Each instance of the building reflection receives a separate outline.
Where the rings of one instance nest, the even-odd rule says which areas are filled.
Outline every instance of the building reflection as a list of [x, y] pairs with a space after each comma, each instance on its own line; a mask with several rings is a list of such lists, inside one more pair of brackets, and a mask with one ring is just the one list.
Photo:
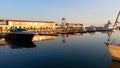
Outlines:
[[65, 43], [66, 43], [66, 38], [70, 36], [67, 34], [62, 34], [62, 42]]
[[6, 43], [4, 38], [0, 38], [0, 46], [8, 46], [8, 44]]
[[63, 34], [62, 37], [62, 42], [65, 43], [66, 43], [66, 34]]
[[57, 37], [53, 36], [45, 36], [35, 35], [32, 40], [34, 42], [42, 41], [49, 40], [53, 40]]

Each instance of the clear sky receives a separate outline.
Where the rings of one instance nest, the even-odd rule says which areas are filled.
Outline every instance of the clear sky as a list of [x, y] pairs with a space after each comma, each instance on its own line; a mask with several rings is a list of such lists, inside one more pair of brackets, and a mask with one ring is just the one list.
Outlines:
[[76, 23], [83, 23], [91, 25], [102, 25], [104, 24], [110, 19], [112, 22], [113, 23], [119, 10], [120, 10], [120, 0], [0, 0], [0, 18], [11, 19], [18, 19], [33, 20], [50, 21], [55, 21], [57, 23], [61, 23], [61, 18], [64, 17], [67, 19], [67, 22]]

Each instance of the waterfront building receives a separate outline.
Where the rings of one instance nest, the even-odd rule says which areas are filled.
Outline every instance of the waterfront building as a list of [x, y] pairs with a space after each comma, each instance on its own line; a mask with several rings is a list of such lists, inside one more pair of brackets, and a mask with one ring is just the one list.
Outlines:
[[4, 29], [8, 29], [12, 27], [22, 28], [33, 29], [31, 28], [38, 29], [45, 29], [43, 30], [52, 29], [50, 30], [54, 29], [55, 23], [56, 22], [50, 21], [39, 21], [25, 20], [8, 20], [0, 19], [0, 27], [2, 27]]
[[66, 25], [68, 29], [72, 29], [70, 28], [74, 29], [77, 29], [83, 27], [83, 24], [79, 24], [71, 23], [67, 23]]

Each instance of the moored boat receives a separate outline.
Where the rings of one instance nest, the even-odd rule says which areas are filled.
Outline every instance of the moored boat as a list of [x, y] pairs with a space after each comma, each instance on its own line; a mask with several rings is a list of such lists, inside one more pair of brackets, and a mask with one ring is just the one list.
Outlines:
[[6, 33], [4, 37], [10, 40], [17, 41], [32, 41], [32, 39], [34, 35], [35, 34], [27, 31], [27, 30], [20, 28], [15, 28], [13, 29], [9, 29], [9, 31], [10, 32]]
[[86, 31], [87, 30], [83, 27], [82, 27], [78, 29], [78, 33], [85, 33]]
[[[110, 19], [107, 24], [103, 25], [105, 26], [101, 28], [100, 31], [112, 31], [113, 27], [112, 22], [111, 24]], [[115, 28], [115, 27], [114, 26], [114, 28]]]
[[111, 42], [110, 43], [110, 38], [112, 34], [112, 33], [115, 28], [117, 24], [118, 23], [120, 23], [118, 21], [120, 13], [120, 10], [117, 16], [116, 20], [112, 28], [112, 30], [110, 34], [109, 35], [108, 41], [105, 43], [107, 45], [108, 49], [109, 50], [113, 60], [117, 60], [120, 61], [120, 45], [119, 41], [115, 40]]
[[93, 26], [89, 26], [91, 27], [88, 27], [86, 31], [89, 32], [95, 32], [96, 30], [97, 29]]
[[106, 43], [106, 44], [111, 55], [113, 60], [120, 60], [120, 44], [118, 44]]

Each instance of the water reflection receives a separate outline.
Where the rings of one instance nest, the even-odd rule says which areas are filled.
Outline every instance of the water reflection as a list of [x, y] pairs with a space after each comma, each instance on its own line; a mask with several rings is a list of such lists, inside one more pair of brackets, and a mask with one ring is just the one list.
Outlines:
[[68, 37], [68, 35], [67, 34], [63, 34], [62, 37], [62, 42], [65, 43], [66, 43], [66, 37]]
[[62, 39], [62, 42], [65, 43], [67, 42], [67, 38], [75, 36], [80, 36], [78, 35], [82, 36], [84, 34], [82, 33], [78, 33], [74, 34], [63, 34], [61, 35]]
[[6, 43], [4, 38], [0, 38], [0, 46], [8, 46], [8, 44]]
[[6, 43], [9, 44], [12, 49], [16, 49], [27, 48], [35, 48], [36, 46], [32, 41], [26, 42], [17, 41], [13, 41], [8, 39], [5, 39]]
[[37, 42], [47, 40], [53, 40], [57, 37], [55, 36], [45, 36], [35, 35], [32, 40], [33, 42]]
[[[4, 66], [0, 66], [0, 68], [5, 68], [5, 63], [6, 65], [7, 63], [10, 68], [15, 68], [14, 65], [15, 64], [9, 64], [9, 63], [8, 60], [11, 61], [15, 62], [17, 67], [24, 68], [35, 68], [37, 65], [37, 68], [56, 68], [61, 66], [61, 68], [97, 68], [109, 68], [107, 67], [114, 68], [118, 68], [112, 63], [115, 61], [112, 61], [111, 57], [107, 48], [108, 47], [104, 45], [104, 43], [108, 38], [107, 33], [101, 34], [103, 33], [98, 32], [94, 33], [83, 33], [85, 34], [78, 33], [73, 35], [69, 34], [63, 34], [60, 36], [47, 36], [35, 35], [32, 41], [34, 42], [21, 43], [23, 42], [14, 41], [6, 40], [10, 45], [10, 47], [13, 49], [8, 49], [6, 58], [4, 57], [4, 51], [0, 57], [2, 57], [4, 58], [0, 59], [2, 64], [0, 64]], [[31, 48], [33, 49], [29, 49], [29, 53], [28, 54], [28, 49], [19, 49], [17, 48]], [[18, 49], [16, 50], [15, 51], [15, 56], [13, 52], [16, 48]], [[0, 52], [2, 52], [3, 51], [1, 46]], [[37, 48], [33, 48], [37, 46]], [[3, 59], [5, 59], [5, 60], [1, 60]], [[29, 45], [30, 47], [27, 46]], [[32, 57], [27, 57], [30, 56]], [[11, 57], [13, 58], [8, 58]], [[17, 59], [20, 58], [22, 59]], [[4, 62], [1, 61], [6, 61]], [[32, 44], [32, 48], [31, 46]], [[31, 62], [28, 62], [29, 61]]]
[[109, 68], [120, 68], [120, 61], [116, 61], [112, 60], [111, 65], [110, 63]]
[[95, 32], [89, 32], [90, 35], [95, 35], [97, 33]]

